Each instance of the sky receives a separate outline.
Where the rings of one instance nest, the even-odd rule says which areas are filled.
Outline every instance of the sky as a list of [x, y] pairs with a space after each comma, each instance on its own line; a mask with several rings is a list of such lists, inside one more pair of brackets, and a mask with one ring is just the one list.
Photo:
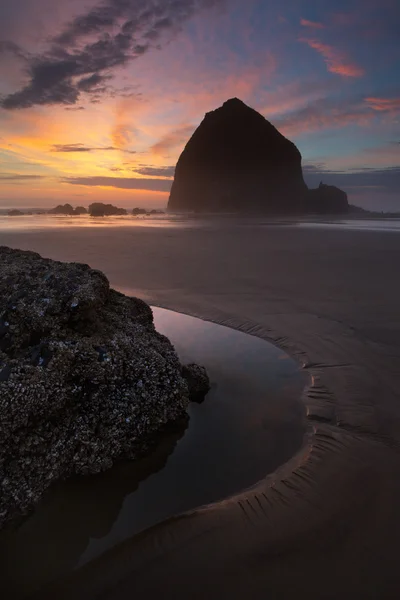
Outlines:
[[177, 158], [206, 113], [235, 96], [259, 111], [299, 148], [302, 155], [305, 180], [313, 188], [321, 181], [344, 188], [352, 204], [379, 211], [400, 211], [400, 0], [245, 0], [0, 0], [0, 207], [44, 207], [66, 202], [86, 206], [94, 201], [111, 202], [123, 207], [165, 208]]

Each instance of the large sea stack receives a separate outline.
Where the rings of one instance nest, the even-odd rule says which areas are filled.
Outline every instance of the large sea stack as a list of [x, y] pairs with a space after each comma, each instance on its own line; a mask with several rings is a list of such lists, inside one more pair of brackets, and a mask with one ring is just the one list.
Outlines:
[[234, 212], [265, 213], [303, 213], [307, 192], [307, 188], [303, 178], [300, 153], [296, 146], [282, 135], [279, 131], [260, 114], [235, 97], [224, 103], [222, 107], [208, 113], [187, 144], [177, 164], [168, 207], [170, 211]]
[[221, 107], [207, 114], [188, 142], [178, 161], [168, 205], [169, 212], [231, 213], [283, 215], [298, 215], [310, 213], [344, 213], [348, 211], [347, 195], [339, 189], [321, 185], [317, 190], [308, 190], [303, 178], [301, 155], [295, 144], [286, 138], [268, 121], [259, 113], [238, 99], [233, 97]]

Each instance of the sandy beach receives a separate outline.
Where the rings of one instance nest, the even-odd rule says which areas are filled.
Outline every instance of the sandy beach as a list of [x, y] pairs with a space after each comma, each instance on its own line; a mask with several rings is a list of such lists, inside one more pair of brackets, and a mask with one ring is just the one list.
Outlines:
[[164, 227], [76, 228], [1, 232], [0, 244], [35, 251], [49, 258], [87, 263], [105, 272], [113, 286], [155, 305], [216, 322], [274, 342], [302, 364], [314, 382], [302, 399], [306, 405], [310, 424], [301, 452], [276, 472], [233, 498], [169, 520], [118, 546], [73, 575], [67, 582], [37, 597], [62, 599], [195, 598], [339, 598], [343, 599], [398, 598], [400, 586], [398, 562], [400, 483], [400, 282], [399, 278], [400, 238], [399, 232], [228, 224], [217, 228], [210, 224], [203, 227]]

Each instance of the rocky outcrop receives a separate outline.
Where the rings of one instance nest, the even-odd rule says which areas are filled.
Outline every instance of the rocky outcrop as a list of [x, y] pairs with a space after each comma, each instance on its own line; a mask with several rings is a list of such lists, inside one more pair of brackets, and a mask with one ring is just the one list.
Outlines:
[[300, 153], [296, 146], [282, 135], [279, 131], [260, 114], [236, 98], [226, 101], [222, 107], [208, 113], [187, 144], [177, 163], [176, 169], [168, 206], [169, 211], [236, 212], [286, 214], [301, 213], [306, 209], [304, 205], [307, 189], [303, 179]]
[[343, 214], [348, 213], [350, 209], [347, 194], [342, 190], [334, 186], [326, 185], [321, 182], [318, 188], [309, 190], [308, 197], [308, 202], [309, 212], [317, 214]]
[[8, 216], [23, 216], [25, 213], [17, 209], [12, 209], [7, 212]]
[[41, 258], [38, 254], [0, 247], [0, 525], [33, 506], [53, 481], [76, 474], [90, 474], [109, 468], [115, 460], [124, 457], [134, 458], [143, 454], [159, 430], [168, 423], [185, 417], [189, 394], [176, 353], [167, 338], [155, 331], [150, 307], [139, 299], [127, 297], [111, 289], [105, 276], [86, 265], [61, 263]]
[[54, 208], [49, 211], [50, 214], [69, 215], [73, 215], [74, 213], [74, 209], [71, 204], [67, 203], [63, 205], [58, 205]]
[[331, 214], [348, 212], [347, 194], [337, 188], [322, 185], [316, 190], [308, 190], [303, 178], [300, 153], [296, 146], [284, 136], [260, 114], [235, 98], [224, 103], [222, 107], [207, 114], [187, 144], [178, 161], [167, 208], [171, 212], [183, 212], [261, 214], [297, 216], [312, 213]]
[[205, 368], [194, 363], [183, 366], [182, 371], [182, 375], [188, 384], [189, 396], [190, 401], [200, 403], [204, 401], [205, 397], [211, 388], [209, 378]]
[[127, 215], [127, 210], [122, 208], [117, 207], [111, 204], [98, 203], [94, 203], [89, 206], [89, 214], [96, 217], [111, 216], [116, 216]]
[[55, 214], [72, 216], [75, 215], [80, 215], [87, 214], [88, 210], [84, 207], [80, 206], [78, 206], [74, 208], [71, 204], [67, 203], [63, 205], [59, 205], [49, 211], [49, 214]]
[[88, 213], [88, 211], [85, 207], [79, 206], [77, 206], [76, 208], [75, 206], [74, 213], [72, 214], [77, 215], [83, 215]]

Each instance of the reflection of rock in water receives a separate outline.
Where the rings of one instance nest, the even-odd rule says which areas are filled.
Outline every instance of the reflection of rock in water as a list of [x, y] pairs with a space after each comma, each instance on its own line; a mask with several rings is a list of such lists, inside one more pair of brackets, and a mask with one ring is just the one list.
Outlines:
[[23, 522], [16, 528], [9, 528], [0, 535], [0, 554], [3, 558], [1, 562], [0, 585], [2, 590], [8, 593], [3, 597], [19, 600], [51, 579], [57, 578], [67, 573], [76, 566], [91, 538], [101, 538], [107, 534], [118, 516], [125, 497], [135, 491], [141, 482], [164, 467], [179, 440], [183, 436], [189, 420], [184, 419], [169, 426], [163, 433], [159, 442], [150, 454], [139, 460], [117, 464], [111, 470], [89, 477], [78, 477], [56, 485], [44, 498], [34, 514]]

